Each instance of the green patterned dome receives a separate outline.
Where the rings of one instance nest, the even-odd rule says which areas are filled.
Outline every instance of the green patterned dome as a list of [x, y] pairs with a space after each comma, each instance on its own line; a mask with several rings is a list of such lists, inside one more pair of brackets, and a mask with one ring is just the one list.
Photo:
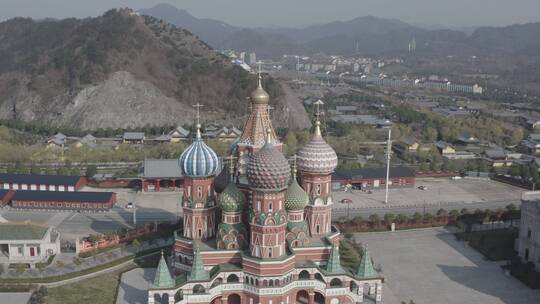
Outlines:
[[245, 197], [243, 193], [239, 190], [234, 182], [230, 182], [227, 186], [223, 191], [219, 197], [219, 202], [223, 211], [228, 212], [237, 212], [242, 210], [245, 203]]
[[285, 206], [286, 210], [294, 211], [299, 210], [303, 210], [304, 208], [309, 202], [309, 198], [307, 194], [301, 187], [297, 182], [295, 178], [293, 178], [293, 182], [291, 184], [288, 188], [286, 193], [286, 197]]

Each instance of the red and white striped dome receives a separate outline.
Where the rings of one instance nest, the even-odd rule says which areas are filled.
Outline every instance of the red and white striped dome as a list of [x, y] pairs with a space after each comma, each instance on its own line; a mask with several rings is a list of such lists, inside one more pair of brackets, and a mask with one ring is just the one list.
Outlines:
[[321, 134], [319, 120], [316, 123], [316, 129], [311, 141], [298, 151], [297, 156], [297, 162], [299, 170], [303, 172], [321, 174], [328, 174], [333, 172], [337, 166], [338, 162], [337, 154], [331, 146], [326, 143]]

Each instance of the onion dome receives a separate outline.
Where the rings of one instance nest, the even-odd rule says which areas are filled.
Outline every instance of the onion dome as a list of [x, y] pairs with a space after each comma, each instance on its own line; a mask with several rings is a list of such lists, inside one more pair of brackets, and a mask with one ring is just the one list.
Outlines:
[[321, 134], [320, 125], [320, 121], [317, 120], [314, 134], [311, 141], [298, 151], [297, 156], [299, 169], [303, 172], [323, 174], [328, 174], [334, 171], [338, 163], [338, 159], [336, 153], [331, 146], [326, 143]]
[[296, 163], [293, 168], [293, 175], [292, 182], [289, 186], [286, 193], [285, 204], [285, 209], [288, 211], [296, 211], [303, 210], [306, 205], [307, 205], [309, 201], [309, 197], [302, 187], [298, 183], [296, 179]]
[[301, 188], [295, 178], [292, 183], [289, 187], [286, 193], [285, 207], [287, 211], [303, 210], [309, 201], [309, 198], [306, 192]]
[[289, 164], [283, 153], [270, 143], [270, 130], [268, 130], [267, 135], [266, 142], [261, 149], [251, 156], [247, 168], [247, 178], [250, 186], [257, 189], [266, 190], [281, 190], [286, 188], [290, 179], [290, 169]]
[[201, 137], [200, 126], [198, 123], [197, 128], [197, 133], [195, 141], [181, 154], [179, 161], [179, 166], [183, 175], [194, 177], [208, 177], [216, 174], [219, 168], [219, 160], [216, 153], [208, 146], [204, 142]]
[[258, 81], [258, 85], [256, 89], [252, 92], [251, 97], [251, 101], [255, 104], [268, 104], [269, 102], [269, 94], [263, 89], [261, 81], [261, 76], [259, 72]]
[[242, 210], [244, 206], [246, 200], [244, 195], [238, 188], [234, 182], [230, 182], [228, 185], [219, 197], [218, 201], [221, 206], [222, 210], [226, 212], [238, 212]]

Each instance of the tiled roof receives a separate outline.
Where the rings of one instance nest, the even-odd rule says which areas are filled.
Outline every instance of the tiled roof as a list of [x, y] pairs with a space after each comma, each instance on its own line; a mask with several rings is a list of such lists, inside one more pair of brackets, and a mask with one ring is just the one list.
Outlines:
[[60, 185], [75, 186], [79, 181], [82, 178], [78, 176], [46, 175], [19, 174], [0, 173], [0, 183], [28, 184], [56, 185]]
[[181, 178], [182, 176], [178, 163], [178, 159], [145, 159], [143, 166], [143, 172], [142, 177], [149, 178]]
[[145, 136], [146, 135], [142, 132], [125, 132], [123, 135], [123, 139], [128, 140], [143, 140]]
[[[345, 170], [339, 170], [335, 172], [332, 176], [333, 181], [334, 180], [363, 179], [370, 178], [386, 178], [386, 168], [380, 167], [382, 168], [368, 168]], [[409, 167], [390, 167], [390, 178], [401, 177], [410, 177], [414, 176], [413, 170]]]
[[0, 226], [0, 240], [39, 240], [43, 239], [48, 229], [47, 227], [36, 225], [29, 223], [2, 223]]

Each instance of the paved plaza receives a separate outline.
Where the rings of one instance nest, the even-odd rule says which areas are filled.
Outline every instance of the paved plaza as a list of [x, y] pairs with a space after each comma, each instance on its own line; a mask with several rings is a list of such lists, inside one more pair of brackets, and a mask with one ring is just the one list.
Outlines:
[[381, 264], [385, 281], [385, 292], [383, 298], [383, 304], [400, 304], [402, 300], [407, 302], [412, 299], [416, 304], [461, 304], [465, 303], [484, 304], [526, 304], [540, 303], [540, 290], [531, 290], [514, 278], [506, 275], [500, 267], [501, 263], [485, 261], [483, 256], [462, 242], [458, 242], [450, 231], [444, 228], [427, 229], [379, 233], [364, 233], [355, 235], [358, 240], [367, 245], [376, 265]]
[[[452, 203], [474, 203], [498, 201], [517, 201], [521, 198], [521, 194], [524, 190], [520, 188], [487, 179], [472, 179], [468, 178], [457, 180], [453, 180], [449, 178], [418, 178], [416, 181], [416, 187], [389, 189], [389, 206], [398, 206], [439, 205], [443, 206]], [[385, 198], [385, 193], [384, 188], [373, 190], [371, 194], [357, 190], [350, 192], [337, 191], [333, 193], [336, 202], [340, 202], [344, 198], [350, 198], [353, 202], [351, 207], [369, 208], [370, 207], [379, 207], [383, 205]], [[342, 204], [338, 203], [335, 208], [347, 208]], [[428, 190], [421, 190], [417, 188], [424, 185]]]
[[117, 304], [146, 304], [148, 301], [148, 289], [155, 275], [155, 268], [138, 268], [127, 272], [122, 275], [116, 303]]

